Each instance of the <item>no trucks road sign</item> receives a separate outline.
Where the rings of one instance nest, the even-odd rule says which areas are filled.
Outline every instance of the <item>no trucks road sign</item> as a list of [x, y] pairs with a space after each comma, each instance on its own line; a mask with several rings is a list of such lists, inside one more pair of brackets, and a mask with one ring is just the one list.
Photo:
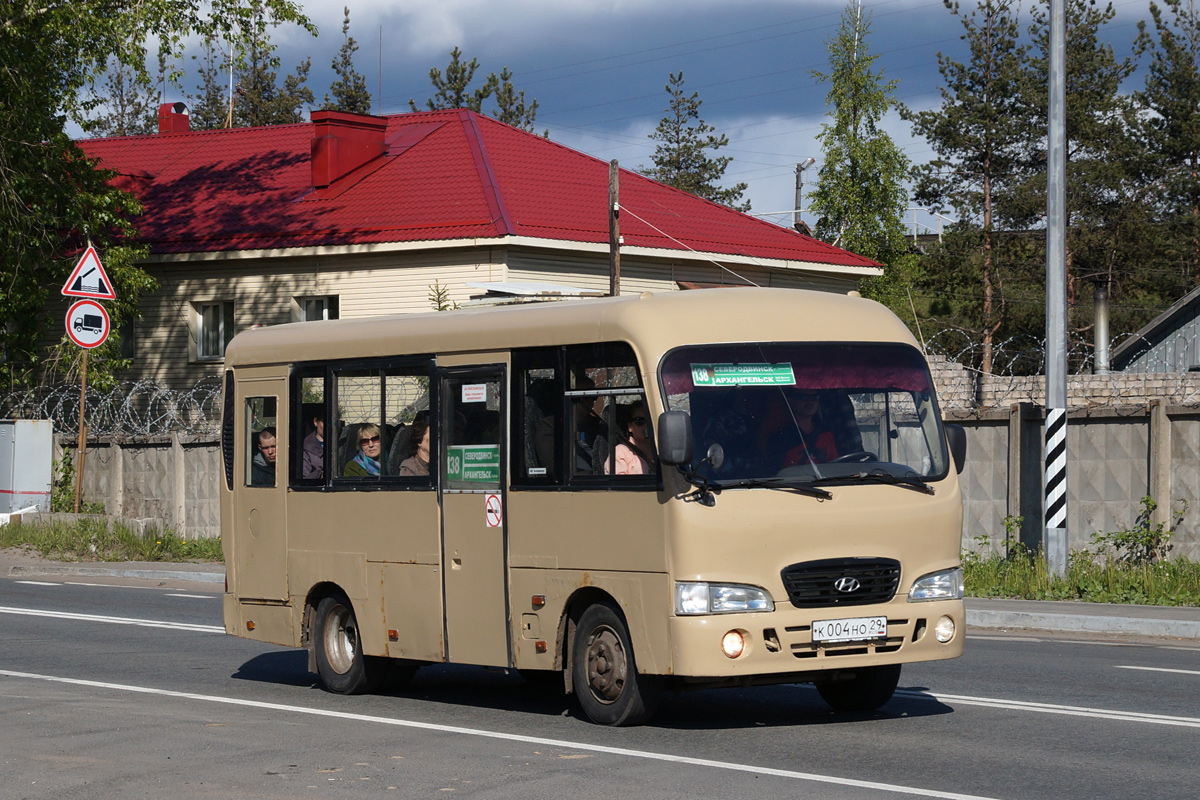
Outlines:
[[74, 343], [87, 350], [101, 345], [108, 337], [111, 323], [107, 312], [96, 300], [84, 299], [73, 304], [68, 311], [65, 320], [67, 333]]

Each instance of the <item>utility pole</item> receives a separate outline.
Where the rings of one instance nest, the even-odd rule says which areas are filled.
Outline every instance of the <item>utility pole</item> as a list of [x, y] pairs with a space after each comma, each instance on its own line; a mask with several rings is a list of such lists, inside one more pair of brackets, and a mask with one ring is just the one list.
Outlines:
[[609, 218], [610, 270], [610, 296], [620, 296], [620, 243], [619, 220], [619, 162], [615, 159], [610, 162], [609, 179]]
[[796, 177], [795, 192], [795, 203], [793, 215], [793, 227], [800, 232], [802, 223], [803, 199], [803, 173], [806, 169], [814, 164], [816, 160], [814, 157], [809, 157], [804, 161], [796, 164], [795, 173]]
[[1046, 329], [1045, 511], [1044, 546], [1049, 572], [1058, 577], [1066, 574], [1068, 556], [1066, 518], [1067, 482], [1067, 329], [1066, 306], [1066, 212], [1065, 43], [1066, 39], [1065, 0], [1050, 0], [1047, 222]]

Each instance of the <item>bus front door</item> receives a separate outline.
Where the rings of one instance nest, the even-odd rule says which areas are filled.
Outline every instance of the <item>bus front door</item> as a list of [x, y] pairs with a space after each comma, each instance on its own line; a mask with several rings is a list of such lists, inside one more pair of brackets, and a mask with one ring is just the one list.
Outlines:
[[442, 564], [446, 654], [447, 661], [493, 666], [510, 666], [507, 582], [507, 551], [502, 468], [505, 445], [504, 365], [442, 370], [439, 470], [442, 511]]

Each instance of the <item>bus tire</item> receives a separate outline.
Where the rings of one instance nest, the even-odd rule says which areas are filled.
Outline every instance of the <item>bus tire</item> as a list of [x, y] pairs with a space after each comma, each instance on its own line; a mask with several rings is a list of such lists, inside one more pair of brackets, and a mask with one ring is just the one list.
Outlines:
[[848, 680], [838, 680], [816, 681], [815, 685], [823, 700], [834, 709], [840, 711], [874, 711], [891, 699], [897, 686], [901, 672], [901, 665], [894, 664], [862, 668], [855, 671], [854, 677]]
[[358, 694], [374, 691], [387, 673], [387, 659], [365, 656], [362, 652], [358, 626], [352, 606], [347, 598], [339, 594], [332, 594], [323, 598], [317, 605], [314, 626], [314, 644], [318, 675], [326, 688], [331, 692], [343, 694]]
[[638, 672], [627, 627], [615, 607], [606, 602], [589, 606], [579, 619], [572, 645], [572, 672], [574, 691], [586, 716], [597, 724], [612, 726], [628, 726], [641, 724], [651, 719], [661, 695], [661, 680], [652, 676], [643, 676]]

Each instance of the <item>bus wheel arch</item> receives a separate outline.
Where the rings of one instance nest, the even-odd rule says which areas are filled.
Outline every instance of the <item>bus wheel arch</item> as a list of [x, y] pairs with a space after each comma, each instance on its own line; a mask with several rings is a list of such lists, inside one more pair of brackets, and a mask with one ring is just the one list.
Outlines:
[[368, 656], [363, 653], [356, 612], [348, 596], [339, 588], [330, 583], [311, 590], [305, 609], [306, 634], [310, 647], [310, 662], [327, 690], [341, 694], [369, 693], [377, 689], [387, 673], [388, 662], [386, 658]]
[[570, 685], [585, 714], [595, 723], [613, 726], [637, 725], [649, 720], [657, 708], [663, 686], [662, 677], [643, 675], [637, 670], [635, 651], [625, 616], [619, 605], [605, 593], [588, 594], [571, 604], [568, 644], [569, 665], [564, 671], [569, 675]]

